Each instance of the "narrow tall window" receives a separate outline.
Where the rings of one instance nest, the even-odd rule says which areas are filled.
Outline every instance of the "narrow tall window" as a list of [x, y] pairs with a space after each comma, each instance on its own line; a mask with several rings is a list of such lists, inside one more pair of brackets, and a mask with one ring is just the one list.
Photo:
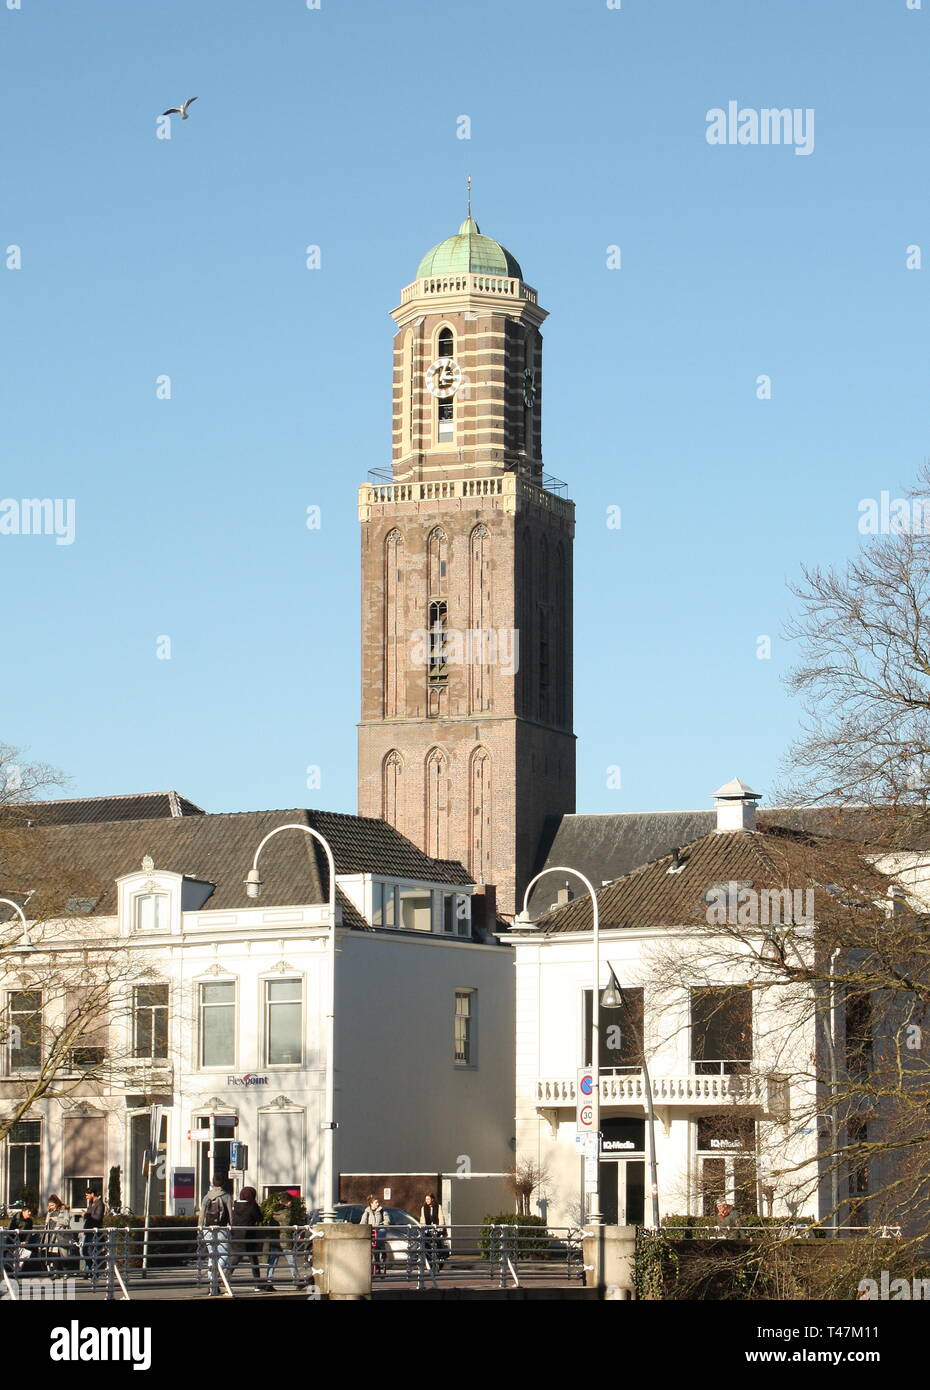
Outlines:
[[8, 994], [8, 1027], [4, 1030], [6, 1034], [7, 1068], [10, 1073], [39, 1070], [42, 1059], [42, 1032], [43, 1028], [42, 991], [13, 991]]
[[200, 1013], [201, 1065], [205, 1067], [226, 1066], [235, 1064], [236, 1020], [236, 988], [233, 982], [201, 984], [200, 988]]
[[[452, 442], [454, 435], [454, 396], [450, 394], [445, 397], [439, 396], [437, 403], [437, 439], [439, 443]], [[438, 336], [438, 351], [437, 355], [439, 359], [452, 359], [454, 355], [454, 338], [451, 330], [443, 327]], [[438, 390], [450, 385], [452, 373], [441, 369], [437, 378]]]
[[266, 1064], [270, 1066], [301, 1065], [303, 1058], [302, 1035], [302, 982], [298, 979], [265, 981], [265, 1010]]
[[473, 1065], [475, 1060], [474, 1032], [475, 1004], [476, 990], [456, 990], [455, 995], [454, 1030], [454, 1060], [456, 1065]]
[[[598, 1018], [599, 1030], [599, 1067], [602, 1072], [641, 1070], [644, 1017], [644, 997], [642, 987], [623, 987], [624, 1003], [617, 1009], [599, 1008]], [[585, 1066], [590, 1066], [592, 1061], [592, 990], [583, 990], [583, 1054]]]
[[169, 986], [165, 984], [138, 986], [133, 990], [133, 1027], [134, 1033], [133, 1056], [154, 1059], [165, 1059], [168, 1055], [168, 1020]]
[[40, 1190], [41, 1121], [20, 1121], [12, 1126], [7, 1137], [7, 1180], [5, 1198], [6, 1203], [21, 1202], [34, 1208], [38, 1206]]

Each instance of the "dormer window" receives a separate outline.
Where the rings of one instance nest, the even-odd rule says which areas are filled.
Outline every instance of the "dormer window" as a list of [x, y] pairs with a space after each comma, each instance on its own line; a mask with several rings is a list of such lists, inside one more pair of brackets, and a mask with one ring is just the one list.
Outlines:
[[138, 895], [134, 900], [133, 915], [133, 926], [135, 931], [144, 932], [167, 931], [169, 926], [169, 894], [160, 892], [151, 892]]

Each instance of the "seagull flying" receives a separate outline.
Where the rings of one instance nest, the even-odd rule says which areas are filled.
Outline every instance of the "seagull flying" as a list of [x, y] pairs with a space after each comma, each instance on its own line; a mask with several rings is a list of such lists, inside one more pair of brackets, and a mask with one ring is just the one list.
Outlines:
[[189, 99], [179, 107], [171, 108], [162, 113], [165, 116], [172, 114], [179, 114], [183, 120], [188, 119], [188, 108], [198, 98], [194, 97]]

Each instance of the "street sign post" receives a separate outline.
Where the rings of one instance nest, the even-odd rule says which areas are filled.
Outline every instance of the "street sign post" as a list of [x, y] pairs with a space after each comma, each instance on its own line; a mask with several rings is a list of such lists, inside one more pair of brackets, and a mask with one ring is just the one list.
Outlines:
[[594, 1073], [590, 1067], [578, 1069], [576, 1087], [576, 1129], [585, 1132], [592, 1132], [594, 1123]]

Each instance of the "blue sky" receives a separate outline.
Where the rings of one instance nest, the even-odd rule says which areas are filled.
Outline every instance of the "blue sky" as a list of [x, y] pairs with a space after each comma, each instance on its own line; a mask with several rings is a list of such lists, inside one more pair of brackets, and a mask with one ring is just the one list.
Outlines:
[[[473, 174], [478, 223], [517, 255], [547, 310], [544, 459], [577, 502], [575, 670], [579, 811], [705, 806], [718, 783], [738, 775], [767, 792], [799, 720], [782, 683], [792, 652], [781, 639], [800, 562], [840, 562], [859, 545], [857, 502], [908, 482], [926, 455], [929, 270], [907, 271], [906, 247], [930, 244], [926, 77], [930, 8], [909, 11], [904, 0], [710, 0], [625, 0], [618, 12], [599, 0], [468, 0], [326, 0], [312, 12], [303, 0], [55, 0], [0, 0], [4, 144], [0, 247], [22, 246], [22, 270], [0, 269], [5, 362], [0, 378], [4, 496], [75, 498], [76, 538], [0, 536], [6, 648], [0, 738], [66, 770], [71, 796], [176, 788], [212, 811], [309, 804], [354, 810], [358, 694], [358, 544], [355, 491], [369, 469], [389, 463], [390, 312], [424, 252], [462, 220], [465, 173]], [[727, 105], [814, 108], [815, 150], [707, 144], [706, 111]], [[190, 119], [157, 141], [156, 115], [196, 93]], [[322, 269], [305, 269], [306, 245], [322, 247]], [[319, 531], [305, 529], [307, 506], [323, 509]], [[756, 399], [759, 375], [772, 377], [772, 400]], [[155, 398], [159, 375], [171, 375], [171, 400]], [[607, 269], [608, 246], [621, 246], [622, 270]], [[757, 659], [757, 637], [772, 638], [772, 658]], [[607, 528], [608, 507], [622, 507], [622, 529]], [[461, 114], [471, 117], [472, 139], [455, 137]], [[173, 656], [157, 660], [156, 639], [167, 635]], [[320, 767], [320, 790], [305, 787], [309, 765]]]

